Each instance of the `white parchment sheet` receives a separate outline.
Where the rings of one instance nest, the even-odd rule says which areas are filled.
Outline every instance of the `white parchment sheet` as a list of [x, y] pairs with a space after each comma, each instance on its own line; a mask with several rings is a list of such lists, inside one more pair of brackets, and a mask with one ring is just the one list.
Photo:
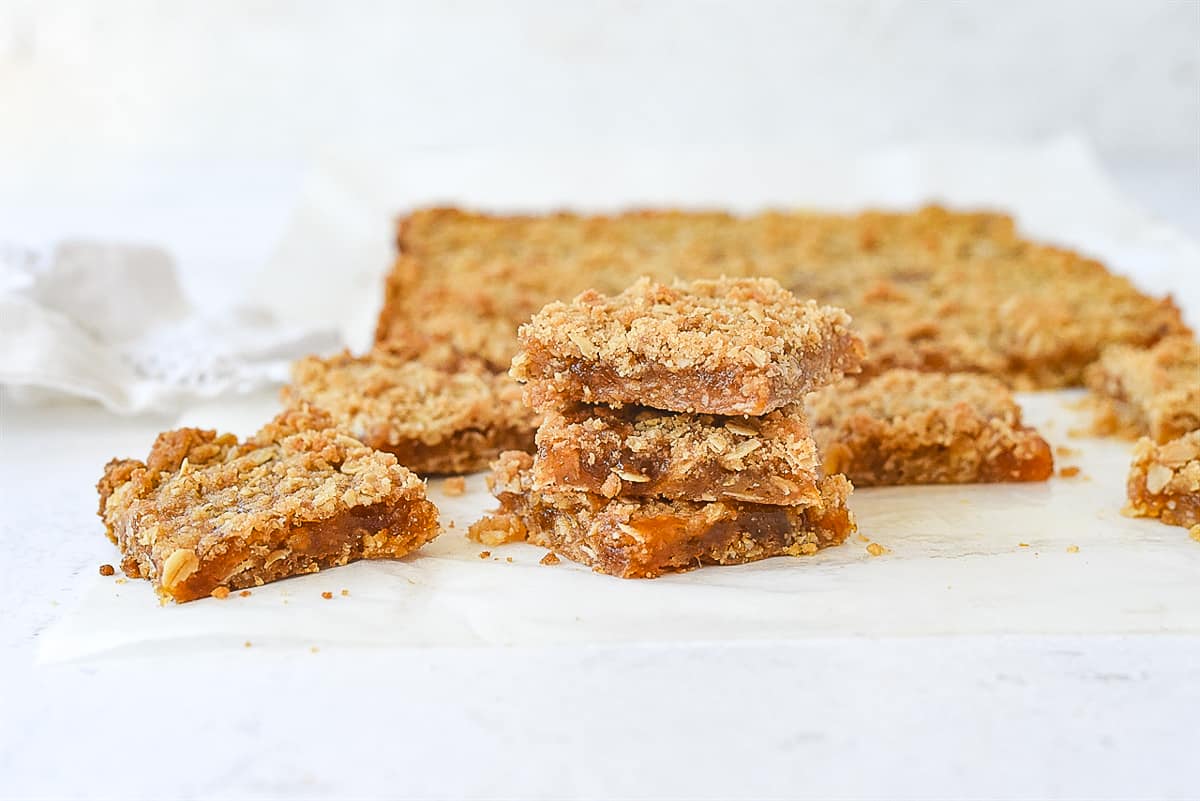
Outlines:
[[[40, 659], [52, 661], [186, 649], [294, 648], [778, 640], [812, 637], [1072, 633], [1200, 633], [1200, 548], [1182, 528], [1121, 517], [1130, 443], [1070, 435], [1088, 422], [1077, 406], [1081, 391], [1021, 394], [1027, 418], [1052, 444], [1070, 449], [1057, 466], [1079, 466], [1079, 475], [1042, 484], [861, 489], [851, 497], [862, 535], [891, 550], [872, 557], [859, 537], [809, 558], [783, 558], [639, 581], [600, 576], [565, 560], [553, 567], [538, 564], [545, 550], [524, 544], [485, 548], [463, 537], [468, 524], [493, 505], [479, 475], [469, 478], [467, 495], [448, 498], [434, 479], [429, 493], [441, 508], [447, 531], [420, 553], [402, 561], [360, 563], [255, 589], [251, 595], [160, 607], [148, 583], [96, 577], [81, 603], [40, 637]], [[412, 205], [440, 201], [503, 209], [681, 204], [749, 209], [767, 205], [848, 208], [872, 205], [908, 207], [928, 200], [1011, 209], [1026, 232], [1098, 255], [1152, 292], [1173, 292], [1195, 326], [1200, 308], [1200, 249], [1126, 204], [1113, 190], [1082, 145], [1067, 138], [1033, 150], [903, 149], [848, 159], [816, 154], [792, 160], [742, 153], [711, 161], [686, 155], [584, 161], [551, 155], [506, 158], [439, 154], [389, 160], [384, 156], [341, 159], [316, 172], [296, 210], [290, 233], [258, 283], [261, 297], [281, 315], [340, 325], [352, 342], [366, 342], [373, 323], [381, 277], [390, 256], [390, 215]], [[276, 411], [273, 394], [196, 405], [180, 422], [248, 434]], [[130, 443], [128, 454], [145, 453], [148, 443]]]

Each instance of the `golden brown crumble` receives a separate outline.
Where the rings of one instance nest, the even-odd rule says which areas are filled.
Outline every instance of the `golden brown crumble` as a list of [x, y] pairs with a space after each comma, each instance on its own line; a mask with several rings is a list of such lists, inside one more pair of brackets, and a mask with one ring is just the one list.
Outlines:
[[116, 573], [114, 567], [110, 564], [103, 564], [99, 566], [99, 575], [107, 577], [112, 576]]
[[1059, 476], [1065, 478], [1069, 478], [1078, 476], [1082, 470], [1077, 466], [1064, 466], [1059, 471]]
[[1069, 553], [1077, 553], [1081, 550], [1078, 545], [1070, 545], [1065, 549]]
[[1148, 438], [1142, 438], [1136, 444], [1127, 484], [1128, 504], [1125, 511], [1135, 516], [1159, 518], [1164, 523], [1188, 527], [1200, 524], [1200, 430], [1189, 433], [1163, 444], [1158, 444]]
[[804, 393], [858, 370], [863, 354], [863, 343], [849, 329], [850, 319], [842, 310], [799, 300], [772, 279], [719, 279], [664, 285], [643, 278], [613, 297], [589, 289], [569, 303], [551, 302], [518, 330], [520, 347], [509, 374], [527, 384], [526, 401], [533, 407], [576, 401], [644, 405], [663, 410], [731, 415], [760, 415], [803, 398]]
[[636, 406], [615, 409], [579, 404], [547, 411], [537, 434], [537, 451], [532, 470], [533, 488], [539, 491], [562, 489], [590, 492], [608, 498], [657, 497], [699, 501], [729, 500], [773, 504], [793, 505], [819, 501], [818, 483], [820, 464], [802, 407], [798, 404], [784, 407], [761, 417], [699, 415], [672, 413]]
[[222, 600], [228, 598], [230, 594], [230, 588], [223, 586], [218, 586], [209, 593], [211, 597]]
[[872, 556], [880, 556], [890, 552], [890, 549], [887, 548], [876, 542], [872, 542], [866, 546], [867, 552]]
[[856, 486], [1046, 480], [1053, 474], [1053, 457], [1049, 446], [1034, 429], [1022, 425], [1020, 409], [1006, 386], [994, 378], [971, 374], [937, 374], [895, 369], [871, 378], [830, 387], [808, 396], [811, 422], [827, 473], [845, 473]]
[[494, 465], [488, 481], [500, 503], [499, 511], [471, 527], [470, 537], [487, 543], [524, 539], [601, 572], [625, 578], [654, 578], [666, 572], [690, 570], [705, 564], [738, 564], [781, 555], [802, 556], [844, 541], [855, 528], [854, 519], [845, 503], [851, 488], [844, 476], [831, 476], [820, 481], [821, 502], [806, 506], [780, 506], [735, 502], [664, 501], [653, 499], [606, 499], [587, 493], [564, 491], [545, 493], [532, 490], [529, 473], [533, 458], [522, 452], [505, 452]]
[[1095, 428], [1098, 433], [1123, 435], [1133, 437], [1148, 436], [1161, 444], [1200, 427], [1200, 344], [1189, 335], [1167, 337], [1148, 350], [1127, 346], [1115, 346], [1105, 350], [1100, 360], [1086, 370], [1086, 380], [1095, 400]]
[[192, 428], [169, 431], [158, 437], [146, 461], [112, 460], [99, 483], [100, 513], [110, 539], [121, 548], [125, 575], [151, 579], [161, 596], [181, 602], [207, 596], [216, 588], [239, 589], [364, 558], [399, 558], [437, 536], [437, 509], [425, 499], [424, 484], [390, 455], [375, 451], [336, 428], [326, 412], [298, 407], [284, 412], [242, 443], [232, 435]]
[[293, 383], [283, 391], [283, 401], [290, 405], [310, 404], [330, 413], [336, 422], [371, 447], [395, 454], [402, 464], [421, 474], [450, 474], [481, 470], [504, 449], [532, 449], [536, 417], [521, 404], [521, 388], [505, 374], [493, 372], [477, 360], [454, 356], [446, 347], [429, 345], [429, 352], [415, 357], [410, 348], [396, 351], [378, 347], [365, 356], [355, 357], [347, 353], [329, 358], [308, 357], [293, 365]]
[[385, 342], [421, 331], [439, 336], [503, 369], [517, 350], [515, 328], [550, 300], [565, 301], [586, 289], [615, 293], [643, 275], [665, 283], [677, 278], [772, 277], [797, 294], [848, 309], [869, 345], [871, 373], [892, 367], [990, 373], [1019, 388], [1073, 386], [1106, 345], [1121, 343], [1144, 347], [1187, 328], [1171, 300], [1150, 298], [1097, 262], [1066, 250], [1034, 244], [1018, 236], [1010, 216], [991, 213], [962, 213], [931, 206], [911, 213], [866, 212], [852, 215], [770, 212], [744, 217], [716, 212], [638, 211], [611, 216], [552, 215], [504, 217], [444, 209], [419, 210], [400, 221], [397, 241], [401, 253], [388, 279], [376, 337]]
[[560, 560], [556, 554], [552, 551], [548, 551], [540, 560], [540, 564], [547, 566], [551, 566], [559, 564]]
[[491, 556], [491, 552], [486, 550], [479, 552], [478, 557], [481, 559], [486, 559]]
[[321, 593], [321, 597], [328, 600], [333, 598], [333, 594], [332, 591], [325, 591]]
[[239, 592], [239, 596], [244, 598], [246, 597], [250, 597], [253, 593], [249, 590], [241, 590], [243, 591]]

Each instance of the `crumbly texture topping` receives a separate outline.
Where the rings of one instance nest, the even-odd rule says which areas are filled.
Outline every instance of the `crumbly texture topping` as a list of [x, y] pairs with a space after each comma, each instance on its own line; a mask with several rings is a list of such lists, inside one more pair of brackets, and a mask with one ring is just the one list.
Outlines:
[[760, 414], [801, 399], [804, 392], [858, 370], [864, 346], [849, 329], [850, 318], [841, 310], [798, 299], [772, 279], [722, 279], [665, 285], [643, 278], [613, 297], [589, 289], [569, 303], [551, 302], [518, 330], [521, 346], [509, 374], [518, 380], [537, 383], [528, 398], [558, 395], [572, 400], [635, 403], [681, 412]]
[[796, 507], [730, 502], [700, 502], [618, 498], [607, 501], [591, 494], [566, 491], [544, 493], [531, 489], [529, 473], [532, 461], [528, 454], [509, 452], [499, 457], [489, 481], [500, 503], [500, 510], [471, 527], [469, 537], [489, 543], [524, 539], [601, 572], [627, 578], [652, 578], [668, 572], [694, 569], [704, 564], [738, 564], [779, 555], [810, 555], [822, 548], [842, 543], [856, 527], [846, 504], [851, 487], [843, 476], [830, 476], [820, 482], [820, 501], [812, 506]]
[[1200, 343], [1189, 335], [1166, 338], [1152, 348], [1144, 349], [1127, 346], [1116, 346], [1106, 349], [1099, 361], [1088, 368], [1085, 379], [1096, 400], [1096, 428], [1099, 433], [1114, 433], [1130, 436], [1149, 436], [1157, 442], [1164, 443], [1200, 427]]
[[1126, 511], [1136, 516], [1157, 517], [1165, 523], [1187, 527], [1200, 525], [1200, 431], [1194, 431], [1161, 445], [1148, 438], [1141, 438], [1135, 446], [1127, 486], [1129, 503]]
[[[208, 594], [217, 586], [237, 588], [260, 583], [273, 563], [285, 565], [303, 551], [302, 570], [318, 569], [324, 555], [311, 552], [317, 539], [337, 540], [335, 559], [397, 557], [437, 535], [436, 509], [425, 499], [424, 484], [390, 455], [373, 450], [335, 427], [327, 413], [306, 407], [285, 411], [243, 443], [232, 435], [188, 427], [159, 435], [146, 461], [112, 460], [99, 484], [100, 512], [110, 538], [119, 545], [125, 558], [122, 567], [129, 576], [151, 578], [165, 595], [182, 601]], [[413, 530], [371, 529], [370, 521], [396, 522], [409, 521]], [[209, 588], [196, 585], [214, 567], [220, 574]], [[348, 533], [325, 524], [354, 523]]]
[[480, 361], [457, 355], [444, 344], [416, 357], [409, 352], [377, 348], [365, 356], [355, 357], [347, 353], [329, 358], [308, 357], [293, 365], [293, 383], [283, 391], [284, 402], [290, 405], [310, 404], [330, 413], [336, 423], [370, 446], [393, 453], [418, 473], [460, 473], [482, 468], [503, 449], [531, 447], [537, 418], [521, 402], [521, 388], [508, 376], [490, 371]]
[[1070, 386], [1081, 383], [1083, 370], [1110, 343], [1150, 346], [1165, 336], [1187, 330], [1171, 300], [1150, 298], [1097, 262], [1066, 250], [1034, 244], [1017, 235], [1012, 219], [999, 213], [957, 213], [930, 206], [908, 214], [869, 212], [852, 215], [771, 212], [745, 217], [719, 213], [643, 211], [611, 216], [554, 215], [505, 217], [470, 213], [452, 209], [426, 209], [402, 219], [398, 231], [400, 257], [388, 280], [377, 335], [383, 341], [416, 330], [436, 333], [504, 368], [517, 351], [516, 328], [550, 300], [564, 301], [589, 288], [612, 295], [644, 275], [666, 284], [677, 278], [772, 277], [797, 294], [848, 309], [869, 347], [868, 371], [877, 372], [893, 367], [990, 373], [1019, 388]]
[[801, 405], [788, 406], [760, 417], [677, 414], [629, 405], [620, 409], [576, 404], [567, 408], [548, 411], [537, 435], [537, 454], [532, 467], [532, 486], [539, 491], [562, 489], [590, 492], [606, 497], [659, 497], [698, 501], [730, 500], [785, 505], [810, 503], [819, 498], [817, 483], [820, 468], [817, 453]]
[[1031, 428], [1022, 425], [1020, 409], [1007, 387], [996, 379], [981, 375], [923, 373], [907, 370], [893, 370], [871, 378], [827, 388], [809, 396], [807, 408], [827, 473], [845, 473], [856, 486], [1047, 480], [1053, 473], [1053, 457], [1049, 445]]

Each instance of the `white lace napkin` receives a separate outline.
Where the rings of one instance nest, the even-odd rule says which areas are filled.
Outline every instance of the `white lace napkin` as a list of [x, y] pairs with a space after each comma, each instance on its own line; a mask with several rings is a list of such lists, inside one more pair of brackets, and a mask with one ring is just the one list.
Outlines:
[[336, 332], [281, 324], [266, 309], [242, 306], [216, 316], [198, 314], [184, 297], [170, 255], [156, 248], [92, 242], [66, 242], [47, 253], [0, 243], [0, 382], [16, 401], [43, 401], [48, 394], [90, 398], [119, 413], [171, 410], [190, 400], [246, 391], [286, 380], [289, 362], [305, 354], [331, 350], [340, 344]]

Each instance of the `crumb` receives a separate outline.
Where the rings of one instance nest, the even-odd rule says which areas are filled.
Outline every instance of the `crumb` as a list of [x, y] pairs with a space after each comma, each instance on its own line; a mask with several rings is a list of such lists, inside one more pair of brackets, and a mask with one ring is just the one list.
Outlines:
[[1080, 451], [1078, 449], [1063, 445], [1059, 445], [1054, 448], [1056, 456], [1067, 457], [1078, 455]]
[[115, 571], [114, 567], [110, 564], [103, 564], [99, 566], [99, 574], [106, 577], [114, 575]]
[[1196, 542], [1200, 542], [1200, 524], [1198, 524], [1189, 528], [1189, 537]]
[[127, 579], [122, 577], [117, 579], [116, 578], [115, 583], [119, 585], [126, 583]]
[[1080, 468], [1077, 466], [1064, 466], [1059, 471], [1059, 476], [1065, 478], [1069, 478], [1077, 476], [1080, 474]]
[[464, 476], [453, 476], [445, 479], [442, 483], [442, 490], [445, 495], [452, 497], [462, 496], [466, 491], [466, 484]]
[[321, 592], [321, 597], [324, 599], [333, 599], [333, 593], [329, 591]]
[[309, 651], [314, 654], [318, 653], [320, 649], [316, 646], [312, 646]]
[[869, 543], [872, 541], [865, 535], [860, 532], [855, 536], [859, 541], [863, 543]]
[[1023, 542], [1019, 542], [1021, 543], [1018, 543], [1019, 547], [1023, 547], [1025, 548], [1030, 547], [1028, 543]]
[[348, 589], [342, 589], [340, 592], [341, 596], [346, 597], [348, 597], [350, 593]]
[[239, 594], [240, 597], [250, 597], [253, 593], [249, 590], [242, 590]]
[[1078, 545], [1070, 545], [1065, 549], [1069, 553], [1078, 553], [1080, 549]]
[[252, 645], [251, 641], [248, 640], [244, 642], [244, 647], [249, 649]]
[[506, 557], [506, 562], [510, 563], [514, 562], [513, 561], [512, 557]]
[[887, 548], [876, 542], [872, 542], [866, 546], [867, 552], [872, 556], [880, 556], [890, 552], [890, 549]]
[[210, 593], [211, 597], [219, 599], [226, 599], [230, 594], [229, 588], [224, 586], [217, 586]]
[[558, 557], [553, 551], [548, 551], [540, 561], [540, 564], [548, 566], [556, 565], [560, 563], [560, 559]]
[[478, 555], [480, 559], [486, 559], [491, 556], [491, 552], [484, 550], [479, 553]]
[[456, 525], [455, 521], [452, 520], [448, 523], [447, 528], [450, 529], [455, 529]]

